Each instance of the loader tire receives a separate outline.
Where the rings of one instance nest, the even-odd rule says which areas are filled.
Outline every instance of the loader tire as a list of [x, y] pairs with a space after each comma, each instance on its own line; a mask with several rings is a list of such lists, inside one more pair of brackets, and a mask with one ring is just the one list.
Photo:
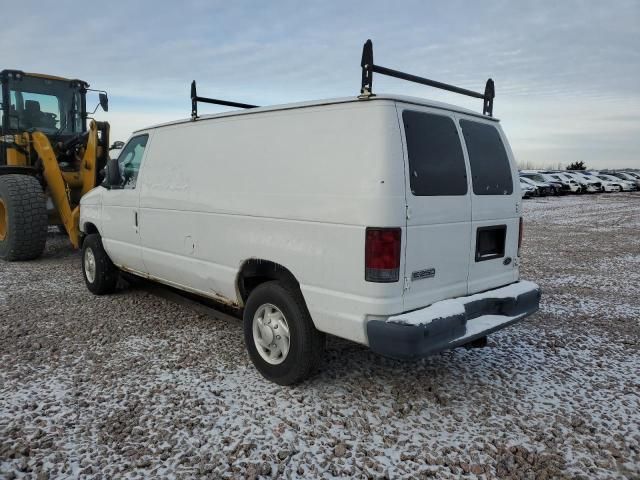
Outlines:
[[19, 261], [30, 260], [40, 257], [45, 247], [48, 228], [48, 219], [46, 207], [46, 197], [38, 180], [32, 176], [16, 174], [0, 175], [0, 259], [8, 261]]

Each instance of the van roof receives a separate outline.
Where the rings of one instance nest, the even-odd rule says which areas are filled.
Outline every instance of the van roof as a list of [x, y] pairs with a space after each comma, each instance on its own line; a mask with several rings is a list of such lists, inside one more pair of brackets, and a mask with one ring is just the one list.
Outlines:
[[[311, 107], [327, 105], [384, 100], [389, 100], [403, 103], [429, 107], [449, 111], [460, 113], [498, 122], [499, 119], [485, 115], [475, 111], [454, 105], [435, 101], [417, 97], [389, 94], [377, 94], [364, 99], [357, 97], [347, 97], [319, 100], [285, 104], [235, 110], [213, 114], [203, 115], [198, 117], [198, 122], [220, 118], [243, 115], [250, 115], [258, 113], [278, 111]], [[155, 125], [134, 131], [136, 133], [162, 127], [171, 126], [186, 123], [192, 123], [191, 119], [187, 118]]]

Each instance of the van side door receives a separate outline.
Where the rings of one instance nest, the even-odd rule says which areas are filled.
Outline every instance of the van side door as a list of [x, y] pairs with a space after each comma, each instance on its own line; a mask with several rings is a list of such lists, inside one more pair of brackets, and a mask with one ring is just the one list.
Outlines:
[[471, 208], [467, 167], [455, 118], [448, 112], [436, 109], [398, 104], [400, 125], [403, 131], [405, 158], [407, 215], [406, 224], [404, 310], [410, 310], [426, 306], [442, 299], [466, 295], [469, 263]]
[[107, 190], [103, 196], [102, 203], [103, 230], [102, 238], [105, 249], [114, 263], [122, 268], [140, 273], [146, 273], [142, 259], [139, 230], [139, 191], [136, 187], [139, 173], [148, 150], [149, 134], [144, 134], [133, 136], [122, 150], [118, 159], [122, 180], [122, 184]]
[[518, 253], [519, 224], [521, 213], [521, 197], [518, 185], [518, 175], [508, 143], [497, 121], [472, 117], [459, 116], [459, 125], [464, 139], [463, 143], [471, 171], [471, 196], [472, 214], [471, 245], [469, 263], [469, 295], [511, 283], [518, 279], [517, 257]]

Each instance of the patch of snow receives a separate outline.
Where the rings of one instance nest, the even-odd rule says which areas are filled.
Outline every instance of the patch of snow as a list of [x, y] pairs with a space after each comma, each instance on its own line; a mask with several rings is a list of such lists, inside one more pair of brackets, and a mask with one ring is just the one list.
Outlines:
[[456, 316], [457, 315], [463, 315], [465, 311], [464, 303], [458, 299], [447, 299], [435, 303], [428, 307], [399, 315], [393, 316], [387, 319], [387, 323], [395, 323], [407, 325], [426, 325], [438, 319]]
[[[487, 299], [496, 299], [515, 298], [539, 288], [536, 283], [528, 281], [520, 281], [503, 287], [472, 295], [439, 301], [425, 308], [402, 314], [389, 317], [386, 322], [408, 325], [426, 325], [438, 319], [461, 315], [465, 313], [465, 305], [475, 301]], [[503, 322], [511, 320], [511, 317], [500, 316]]]

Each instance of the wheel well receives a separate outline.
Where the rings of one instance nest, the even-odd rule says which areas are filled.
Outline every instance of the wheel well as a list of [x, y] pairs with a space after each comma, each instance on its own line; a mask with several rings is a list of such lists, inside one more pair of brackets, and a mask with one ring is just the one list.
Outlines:
[[88, 222], [84, 224], [84, 228], [83, 230], [85, 235], [94, 234], [98, 234], [99, 232], [97, 228], [93, 223]]
[[84, 225], [84, 230], [80, 232], [80, 243], [79, 247], [81, 248], [85, 238], [89, 235], [92, 234], [99, 234], [99, 232], [97, 228], [93, 223], [87, 222]]
[[236, 284], [241, 304], [244, 305], [252, 290], [259, 285], [268, 281], [277, 280], [293, 285], [298, 289], [299, 283], [293, 274], [286, 268], [281, 265], [271, 261], [259, 259], [249, 259], [243, 263], [237, 276]]

